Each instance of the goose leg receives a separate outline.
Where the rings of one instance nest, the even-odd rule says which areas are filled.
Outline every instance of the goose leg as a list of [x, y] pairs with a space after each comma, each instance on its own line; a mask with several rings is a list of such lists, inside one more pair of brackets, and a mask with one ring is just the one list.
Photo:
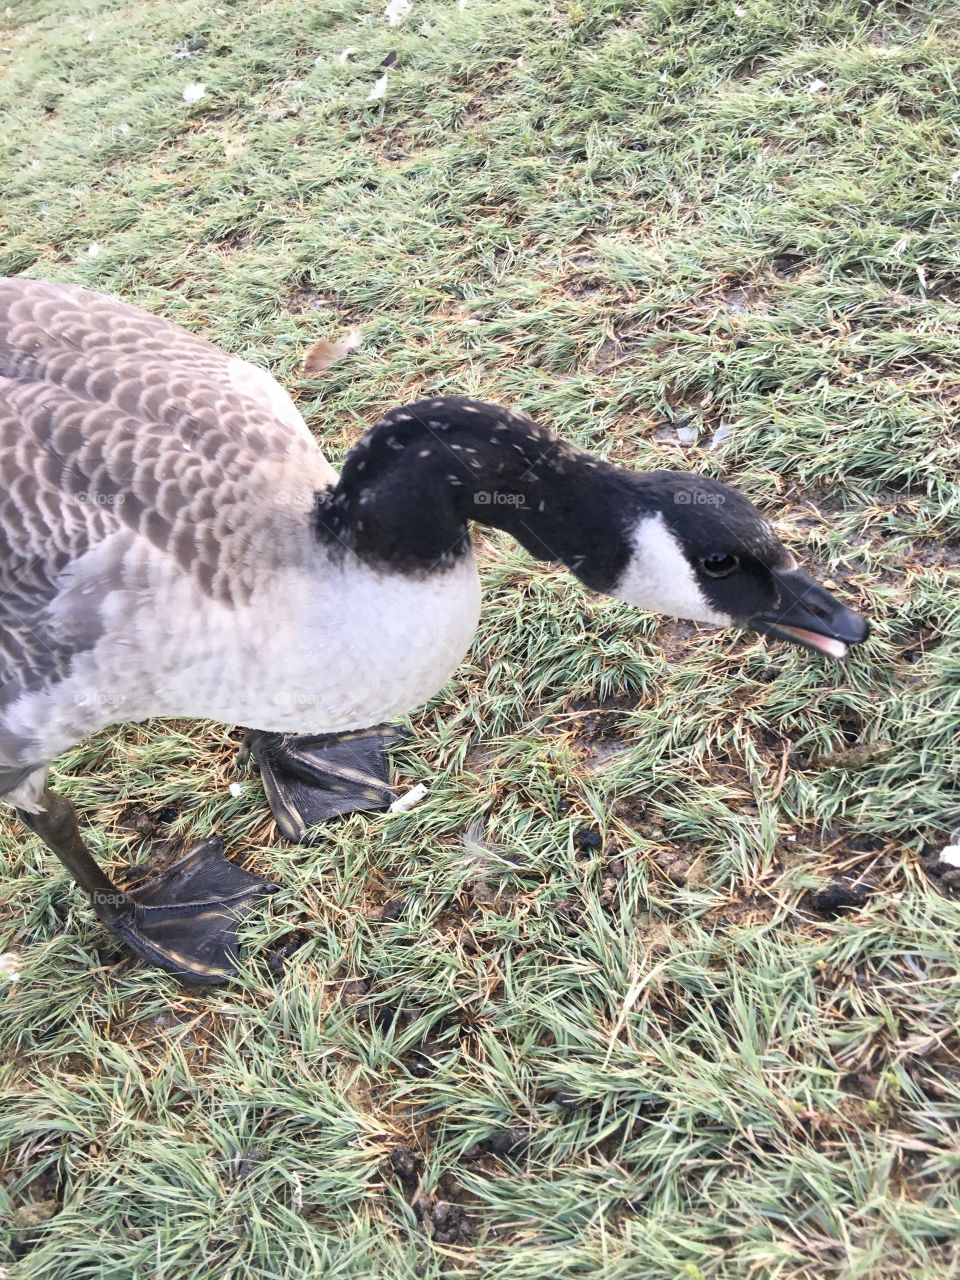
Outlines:
[[303, 842], [309, 827], [332, 817], [356, 811], [379, 811], [387, 808], [397, 798], [389, 786], [385, 749], [402, 736], [400, 731], [390, 726], [379, 726], [372, 729], [329, 735], [289, 735], [248, 729], [241, 754], [241, 764], [252, 758], [260, 773], [272, 812], [283, 835], [293, 842]]
[[161, 874], [127, 892], [119, 890], [99, 867], [80, 835], [75, 807], [69, 800], [46, 789], [43, 796], [44, 810], [36, 814], [18, 810], [19, 816], [59, 858], [80, 886], [89, 893], [92, 907], [105, 927], [145, 960], [189, 983], [217, 983], [231, 978], [238, 967], [236, 928], [257, 898], [280, 888], [236, 867], [223, 857], [221, 837], [207, 837]]

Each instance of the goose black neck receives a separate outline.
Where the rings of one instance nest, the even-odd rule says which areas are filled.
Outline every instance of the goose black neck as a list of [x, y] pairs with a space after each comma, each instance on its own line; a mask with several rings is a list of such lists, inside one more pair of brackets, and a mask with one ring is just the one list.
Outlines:
[[562, 562], [594, 590], [609, 590], [621, 576], [629, 558], [636, 475], [614, 467], [565, 442], [521, 414], [494, 404], [456, 396], [422, 401], [390, 411], [373, 426], [348, 455], [337, 487], [318, 501], [316, 524], [318, 536], [335, 548], [346, 548], [371, 566], [416, 577], [450, 567], [470, 551], [468, 521], [508, 531], [538, 560]]

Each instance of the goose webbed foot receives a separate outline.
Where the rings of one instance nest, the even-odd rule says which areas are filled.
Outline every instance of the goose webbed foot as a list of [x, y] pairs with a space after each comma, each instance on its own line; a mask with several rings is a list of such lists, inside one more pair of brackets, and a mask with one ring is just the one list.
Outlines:
[[189, 983], [217, 983], [232, 978], [238, 967], [236, 927], [260, 897], [274, 892], [280, 887], [244, 871], [223, 857], [223, 839], [212, 835], [196, 845], [166, 869], [130, 889], [119, 889], [102, 871], [81, 837], [75, 809], [68, 799], [46, 789], [38, 812], [19, 812], [24, 823], [41, 838], [90, 897], [91, 904], [104, 926], [146, 961]]
[[247, 730], [240, 762], [252, 759], [260, 774], [272, 812], [282, 834], [295, 843], [304, 841], [309, 827], [333, 817], [356, 811], [378, 811], [386, 809], [397, 798], [389, 785], [385, 750], [402, 736], [400, 731], [388, 725], [371, 729], [331, 735], [294, 735]]
[[277, 891], [281, 887], [242, 870], [223, 856], [223, 842], [221, 836], [208, 836], [164, 871], [123, 893], [92, 892], [91, 901], [104, 924], [145, 960], [177, 976], [182, 982], [217, 983], [230, 979], [238, 969], [237, 927], [259, 898]]

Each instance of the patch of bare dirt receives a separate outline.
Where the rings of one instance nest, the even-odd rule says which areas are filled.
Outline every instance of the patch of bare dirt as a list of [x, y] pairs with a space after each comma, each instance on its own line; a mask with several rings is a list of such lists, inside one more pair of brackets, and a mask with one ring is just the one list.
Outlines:
[[284, 301], [284, 308], [290, 315], [301, 315], [333, 310], [339, 307], [339, 297], [332, 293], [326, 292], [308, 284], [303, 284], [291, 290]]
[[638, 706], [635, 696], [620, 696], [597, 701], [578, 699], [570, 701], [560, 723], [570, 743], [588, 769], [594, 769], [602, 765], [609, 758], [629, 749], [628, 716]]
[[698, 630], [696, 623], [681, 620], [667, 619], [660, 623], [655, 634], [654, 643], [657, 650], [669, 665], [678, 664], [689, 656], [691, 640], [697, 636]]
[[737, 284], [728, 288], [717, 296], [716, 301], [727, 313], [735, 317], [744, 318], [767, 310], [768, 290], [758, 285]]
[[[43, 1226], [63, 1209], [64, 1188], [55, 1166], [34, 1178], [13, 1198], [12, 1210], [6, 1225], [9, 1232], [9, 1249], [14, 1260], [22, 1259], [41, 1242]], [[3, 1181], [8, 1184], [14, 1180], [18, 1173], [16, 1164], [3, 1170]]]
[[143, 839], [152, 839], [162, 834], [164, 829], [178, 817], [179, 812], [177, 806], [173, 805], [156, 808], [151, 808], [140, 803], [133, 803], [122, 810], [117, 819], [117, 825], [126, 830], [131, 831]]

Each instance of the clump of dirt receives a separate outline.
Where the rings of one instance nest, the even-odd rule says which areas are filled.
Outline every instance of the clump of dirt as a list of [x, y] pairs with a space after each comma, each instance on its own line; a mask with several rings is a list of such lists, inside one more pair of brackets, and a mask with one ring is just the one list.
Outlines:
[[447, 1244], [467, 1243], [474, 1235], [462, 1206], [444, 1199], [434, 1199], [422, 1193], [413, 1202], [413, 1209], [426, 1235], [438, 1243]]
[[364, 885], [362, 904], [360, 909], [364, 918], [371, 923], [394, 923], [402, 916], [405, 904], [402, 896], [397, 893], [397, 886], [390, 880], [375, 870]]
[[924, 844], [920, 854], [920, 865], [933, 886], [946, 898], [954, 900], [960, 899], [960, 868], [940, 861], [941, 850], [948, 841], [944, 840]]
[[903, 861], [885, 838], [870, 832], [829, 830], [806, 835], [794, 842], [791, 853], [799, 846], [806, 849], [819, 849], [824, 857], [819, 869], [826, 882], [803, 896], [798, 905], [802, 912], [822, 920], [833, 920], [860, 910], [878, 893], [891, 890], [893, 883], [905, 873]]
[[419, 1191], [410, 1203], [425, 1234], [439, 1244], [467, 1244], [476, 1237], [476, 1229], [468, 1214], [468, 1209], [471, 1202], [468, 1194], [451, 1174], [443, 1173], [438, 1181], [434, 1195]]
[[[647, 811], [644, 797], [626, 797], [616, 802], [613, 815], [632, 832], [653, 847], [641, 855], [674, 884], [692, 883], [691, 875], [696, 878], [704, 864], [700, 851], [672, 841], [658, 821]], [[619, 846], [612, 845], [610, 849], [611, 862], [607, 867], [608, 877], [617, 882], [625, 870]], [[612, 863], [615, 859], [620, 875], [615, 873]], [[603, 888], [613, 890], [614, 886], [605, 884]]]
[[343, 982], [339, 989], [339, 998], [342, 1003], [347, 1006], [355, 1005], [369, 993], [369, 985], [366, 979], [356, 979]]
[[501, 1159], [506, 1158], [516, 1158], [524, 1152], [529, 1142], [531, 1134], [529, 1128], [518, 1125], [505, 1129], [499, 1130], [475, 1146], [471, 1152], [474, 1156], [489, 1154]]
[[254, 244], [256, 237], [254, 232], [245, 228], [237, 227], [225, 229], [213, 238], [213, 243], [220, 247], [232, 250], [244, 250], [249, 248]]
[[583, 929], [585, 922], [584, 908], [582, 900], [578, 894], [569, 894], [557, 902], [554, 909], [556, 918], [578, 932]]
[[[829, 829], [822, 831], [809, 831], [781, 838], [768, 872], [760, 882], [733, 892], [729, 900], [711, 913], [718, 924], [739, 926], [770, 919], [788, 907], [780, 922], [782, 928], [809, 928], [853, 914], [865, 907], [875, 895], [893, 892], [906, 875], [906, 863], [898, 848], [883, 837], [870, 832]], [[799, 865], [811, 870], [820, 880], [818, 887], [797, 893], [793, 903], [788, 903], [781, 882], [782, 877], [791, 875]]]
[[63, 1188], [56, 1170], [50, 1170], [36, 1177], [25, 1187], [11, 1213], [8, 1223], [11, 1232], [10, 1251], [14, 1259], [22, 1258], [38, 1245], [42, 1238], [41, 1228], [62, 1210]]
[[599, 896], [601, 908], [608, 912], [614, 908], [619, 898], [621, 889], [621, 883], [626, 872], [626, 864], [623, 858], [619, 856], [619, 850], [614, 847], [615, 851], [607, 860]]
[[[592, 368], [599, 373], [606, 373], [631, 359], [630, 347], [622, 345], [619, 341], [613, 338], [608, 338], [603, 341], [593, 357]], [[578, 282], [577, 286], [572, 286], [568, 291], [574, 296], [579, 298], [591, 296], [592, 284]]]
[[[584, 274], [568, 279], [562, 287], [564, 293], [567, 297], [579, 300], [602, 298], [615, 293], [615, 287], [608, 281], [599, 276]], [[601, 352], [609, 343], [611, 347], [615, 345], [606, 340], [601, 346]], [[597, 364], [598, 371], [602, 371], [601, 364]]]
[[[651, 846], [642, 856], [673, 884], [695, 887], [702, 882], [707, 864], [708, 852], [672, 838], [656, 818], [648, 813], [644, 797], [627, 797], [614, 804], [614, 815], [630, 830]], [[619, 847], [611, 847], [611, 860], [607, 868], [608, 875], [619, 881], [625, 869]], [[741, 808], [747, 808], [748, 802], [742, 799]], [[619, 875], [614, 869], [614, 860], [618, 863]], [[739, 782], [739, 776], [730, 779], [731, 783]]]
[[738, 925], [736, 926], [752, 925], [771, 919], [775, 912], [777, 905], [776, 900], [767, 894], [756, 894], [751, 892], [739, 897], [733, 897], [710, 914], [717, 924], [723, 926]]
[[591, 854], [598, 850], [602, 847], [602, 836], [595, 828], [582, 827], [575, 833], [574, 840], [575, 846], [580, 853]]
[[269, 1153], [265, 1148], [251, 1147], [240, 1152], [234, 1160], [228, 1179], [235, 1185], [250, 1177], [263, 1162], [269, 1158]]
[[858, 910], [866, 904], [873, 887], [856, 881], [847, 877], [837, 877], [823, 888], [807, 895], [801, 906], [824, 919], [835, 919], [846, 911]]
[[874, 1100], [880, 1083], [878, 1077], [863, 1071], [855, 1071], [845, 1074], [840, 1080], [840, 1087], [846, 1092], [864, 1100]]
[[151, 809], [142, 804], [134, 803], [122, 810], [117, 820], [118, 826], [134, 833], [144, 839], [151, 839], [157, 836], [161, 829], [173, 822], [177, 818], [179, 811], [175, 805], [166, 806], [159, 809]]
[[496, 905], [500, 896], [498, 889], [482, 876], [478, 876], [466, 883], [465, 890], [474, 905], [479, 907]]
[[692, 869], [697, 861], [697, 856], [695, 852], [671, 847], [652, 851], [651, 860], [659, 869], [668, 880], [677, 885], [687, 884]]
[[372, 918], [378, 923], [395, 923], [401, 919], [406, 907], [406, 901], [401, 897], [387, 900]]
[[422, 1186], [425, 1164], [423, 1157], [409, 1145], [401, 1142], [396, 1144], [380, 1163], [380, 1171], [384, 1178], [395, 1178], [399, 1181], [425, 1235], [440, 1244], [462, 1244], [473, 1240], [476, 1234], [475, 1227], [467, 1214], [471, 1201], [469, 1195], [454, 1177], [446, 1172], [441, 1175], [433, 1192], [425, 1191]]
[[573, 1089], [558, 1085], [552, 1092], [551, 1100], [558, 1109], [571, 1112], [587, 1111], [596, 1106], [595, 1101], [584, 1097]]
[[401, 1059], [403, 1065], [412, 1077], [416, 1079], [427, 1079], [434, 1075], [451, 1049], [450, 1045], [442, 1043], [434, 1036], [429, 1036], [421, 1043], [420, 1047], [410, 1052]]
[[807, 260], [803, 255], [793, 252], [782, 252], [770, 260], [770, 268], [775, 276], [782, 279], [791, 279], [798, 275], [807, 264]]
[[56, 1199], [44, 1199], [46, 1200], [31, 1201], [14, 1210], [12, 1216], [12, 1222], [15, 1232], [24, 1232], [41, 1225], [46, 1222], [58, 1212], [61, 1207]]
[[381, 1164], [381, 1171], [385, 1174], [391, 1173], [397, 1176], [404, 1185], [417, 1184], [424, 1170], [424, 1161], [410, 1147], [404, 1144], [397, 1144]]
[[268, 945], [265, 950], [268, 968], [275, 977], [281, 976], [286, 969], [288, 960], [297, 951], [310, 939], [311, 935], [307, 930], [301, 928], [289, 931]]

